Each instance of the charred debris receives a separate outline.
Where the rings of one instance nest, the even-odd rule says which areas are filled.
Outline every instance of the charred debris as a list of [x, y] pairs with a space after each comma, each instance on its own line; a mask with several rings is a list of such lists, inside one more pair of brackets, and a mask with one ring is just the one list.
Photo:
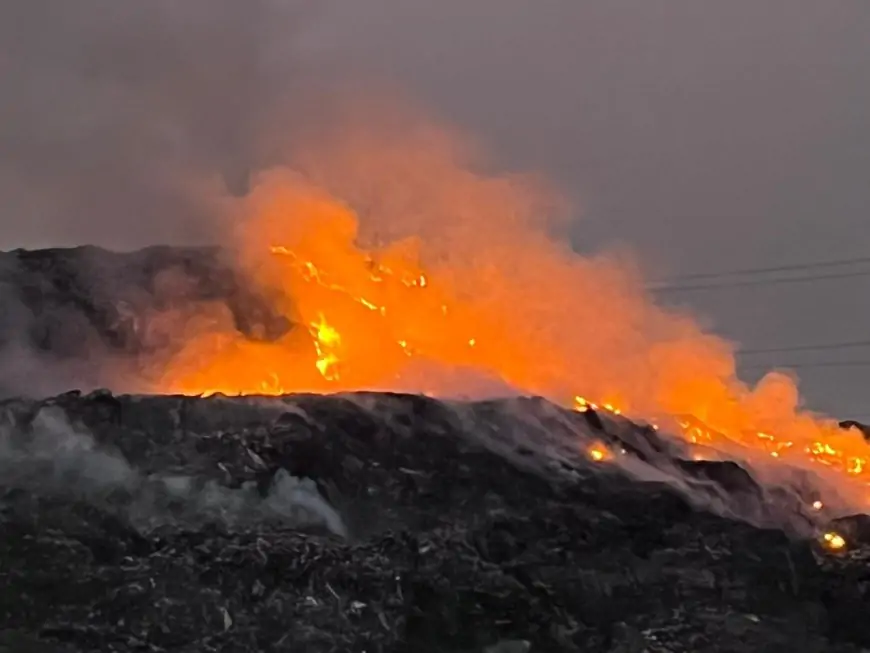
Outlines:
[[[670, 460], [686, 472], [681, 490], [667, 480], [641, 480], [636, 467], [599, 462], [570, 453], [577, 438], [605, 438], [638, 465], [659, 466], [677, 452], [650, 429], [560, 409], [536, 399], [451, 404], [417, 396], [382, 394], [229, 398], [144, 397], [72, 393], [41, 401], [9, 400], [3, 403], [0, 565], [0, 650], [19, 651], [754, 651], [861, 651], [870, 647], [865, 554], [860, 538], [841, 551], [826, 550], [821, 540], [772, 524], [751, 524], [724, 513], [740, 510], [759, 521], [763, 490], [737, 465]], [[730, 505], [709, 500], [731, 496]]]

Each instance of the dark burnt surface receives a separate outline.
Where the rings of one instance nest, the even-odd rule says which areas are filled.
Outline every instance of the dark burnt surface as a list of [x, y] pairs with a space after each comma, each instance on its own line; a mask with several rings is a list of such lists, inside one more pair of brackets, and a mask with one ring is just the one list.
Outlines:
[[[545, 423], [546, 433], [567, 439], [584, 434], [585, 416], [557, 412], [538, 401], [455, 405], [403, 395], [303, 396], [281, 400], [159, 397], [143, 398], [69, 394], [48, 402], [11, 401], [4, 404], [4, 421], [11, 426], [4, 445], [3, 493], [0, 546], [0, 651], [481, 651], [502, 641], [502, 652], [526, 640], [534, 651], [766, 651], [858, 651], [870, 648], [866, 567], [859, 548], [833, 557], [810, 541], [716, 516], [660, 484], [638, 482], [606, 466], [566, 458], [554, 467], [541, 464], [528, 423]], [[345, 533], [300, 519], [277, 519], [262, 507], [278, 475], [309, 477], [343, 520]], [[166, 502], [151, 487], [160, 474], [193, 480]], [[733, 469], [704, 466], [703, 483], [752, 484]], [[520, 406], [528, 436], [522, 452], [508, 431]], [[57, 434], [76, 429], [91, 439], [81, 448]], [[620, 441], [603, 418], [594, 435]]]

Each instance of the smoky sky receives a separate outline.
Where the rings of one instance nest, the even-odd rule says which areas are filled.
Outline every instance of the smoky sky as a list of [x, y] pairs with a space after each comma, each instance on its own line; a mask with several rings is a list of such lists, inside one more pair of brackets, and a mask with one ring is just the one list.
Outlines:
[[210, 224], [202, 199], [211, 183], [237, 184], [256, 145], [256, 127], [299, 79], [294, 68], [300, 60], [289, 52], [297, 40], [297, 30], [305, 23], [306, 5], [300, 2], [208, 0], [114, 2], [110, 0], [59, 1], [55, 0], [11, 1], [0, 5], [0, 202], [3, 212], [1, 239], [3, 246], [94, 243], [128, 249], [142, 244], [207, 240]]
[[[200, 203], [201, 184], [236, 184], [261, 153], [258, 128], [278, 106], [292, 107], [307, 84], [335, 74], [394, 83], [441, 116], [476, 135], [505, 165], [546, 173], [576, 201], [580, 217], [572, 240], [581, 252], [614, 245], [631, 247], [654, 278], [870, 256], [870, 5], [864, 0], [732, 0], [710, 4], [683, 0], [441, 0], [338, 0], [320, 4], [258, 0], [13, 1], [0, 4], [0, 247], [87, 243], [127, 248], [154, 242], [194, 241], [209, 237], [209, 210]], [[870, 339], [870, 276], [666, 295], [662, 300], [691, 307], [717, 331], [750, 347], [788, 346]], [[870, 414], [870, 368], [816, 368], [800, 372], [811, 406], [843, 415]], [[813, 354], [790, 352], [752, 358], [747, 365], [870, 359], [870, 348]]]

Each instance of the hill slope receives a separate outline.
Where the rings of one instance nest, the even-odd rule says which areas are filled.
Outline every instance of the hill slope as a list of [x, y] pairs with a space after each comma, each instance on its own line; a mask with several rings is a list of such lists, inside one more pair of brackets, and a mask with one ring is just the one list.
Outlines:
[[13, 397], [54, 395], [70, 388], [131, 387], [119, 371], [143, 353], [153, 357], [174, 344], [148, 324], [152, 315], [169, 312], [182, 321], [206, 305], [220, 307], [247, 338], [273, 338], [293, 327], [214, 249], [155, 248], [122, 255], [90, 247], [0, 254], [0, 396], [0, 560], [0, 651], [482, 651], [502, 641], [501, 651], [585, 651], [856, 651], [870, 649], [864, 555], [869, 530], [865, 518], [849, 518], [835, 525], [849, 545], [835, 553], [820, 546], [824, 520], [800, 475], [783, 475], [782, 487], [762, 486], [736, 463], [696, 461], [654, 430], [613, 415], [566, 411], [536, 398], [458, 404], [392, 393], [238, 399], [61, 394], [50, 400]]
[[0, 625], [7, 650], [151, 651], [479, 651], [500, 641], [525, 640], [537, 651], [858, 651], [870, 646], [870, 628], [861, 616], [867, 599], [860, 548], [836, 556], [819, 550], [813, 542], [717, 516], [659, 483], [637, 481], [611, 465], [565, 458], [554, 464], [535, 446], [510, 445], [511, 425], [538, 423], [552, 445], [589, 434], [625, 442], [629, 458], [642, 459], [637, 429], [627, 429], [530, 400], [455, 405], [404, 395], [300, 396], [286, 399], [143, 397], [71, 394], [40, 402], [15, 400], [4, 403], [3, 473]]

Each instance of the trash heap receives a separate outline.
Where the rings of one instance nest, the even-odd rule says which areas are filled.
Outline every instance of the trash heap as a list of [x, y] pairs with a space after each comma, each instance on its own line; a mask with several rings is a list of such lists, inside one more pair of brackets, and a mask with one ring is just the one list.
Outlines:
[[752, 495], [751, 476], [706, 464], [697, 488], [641, 478], [628, 466], [587, 459], [577, 443], [590, 436], [624, 448], [624, 455], [642, 465], [650, 450], [672, 454], [645, 429], [560, 409], [535, 399], [462, 403], [391, 394], [225, 398], [115, 396], [98, 391], [37, 401], [12, 399], [0, 404], [0, 572], [5, 590], [0, 596], [0, 651], [483, 651], [856, 652], [870, 648], [865, 556], [858, 523], [837, 551], [790, 528], [744, 522], [693, 493], [718, 485], [716, 495]]

